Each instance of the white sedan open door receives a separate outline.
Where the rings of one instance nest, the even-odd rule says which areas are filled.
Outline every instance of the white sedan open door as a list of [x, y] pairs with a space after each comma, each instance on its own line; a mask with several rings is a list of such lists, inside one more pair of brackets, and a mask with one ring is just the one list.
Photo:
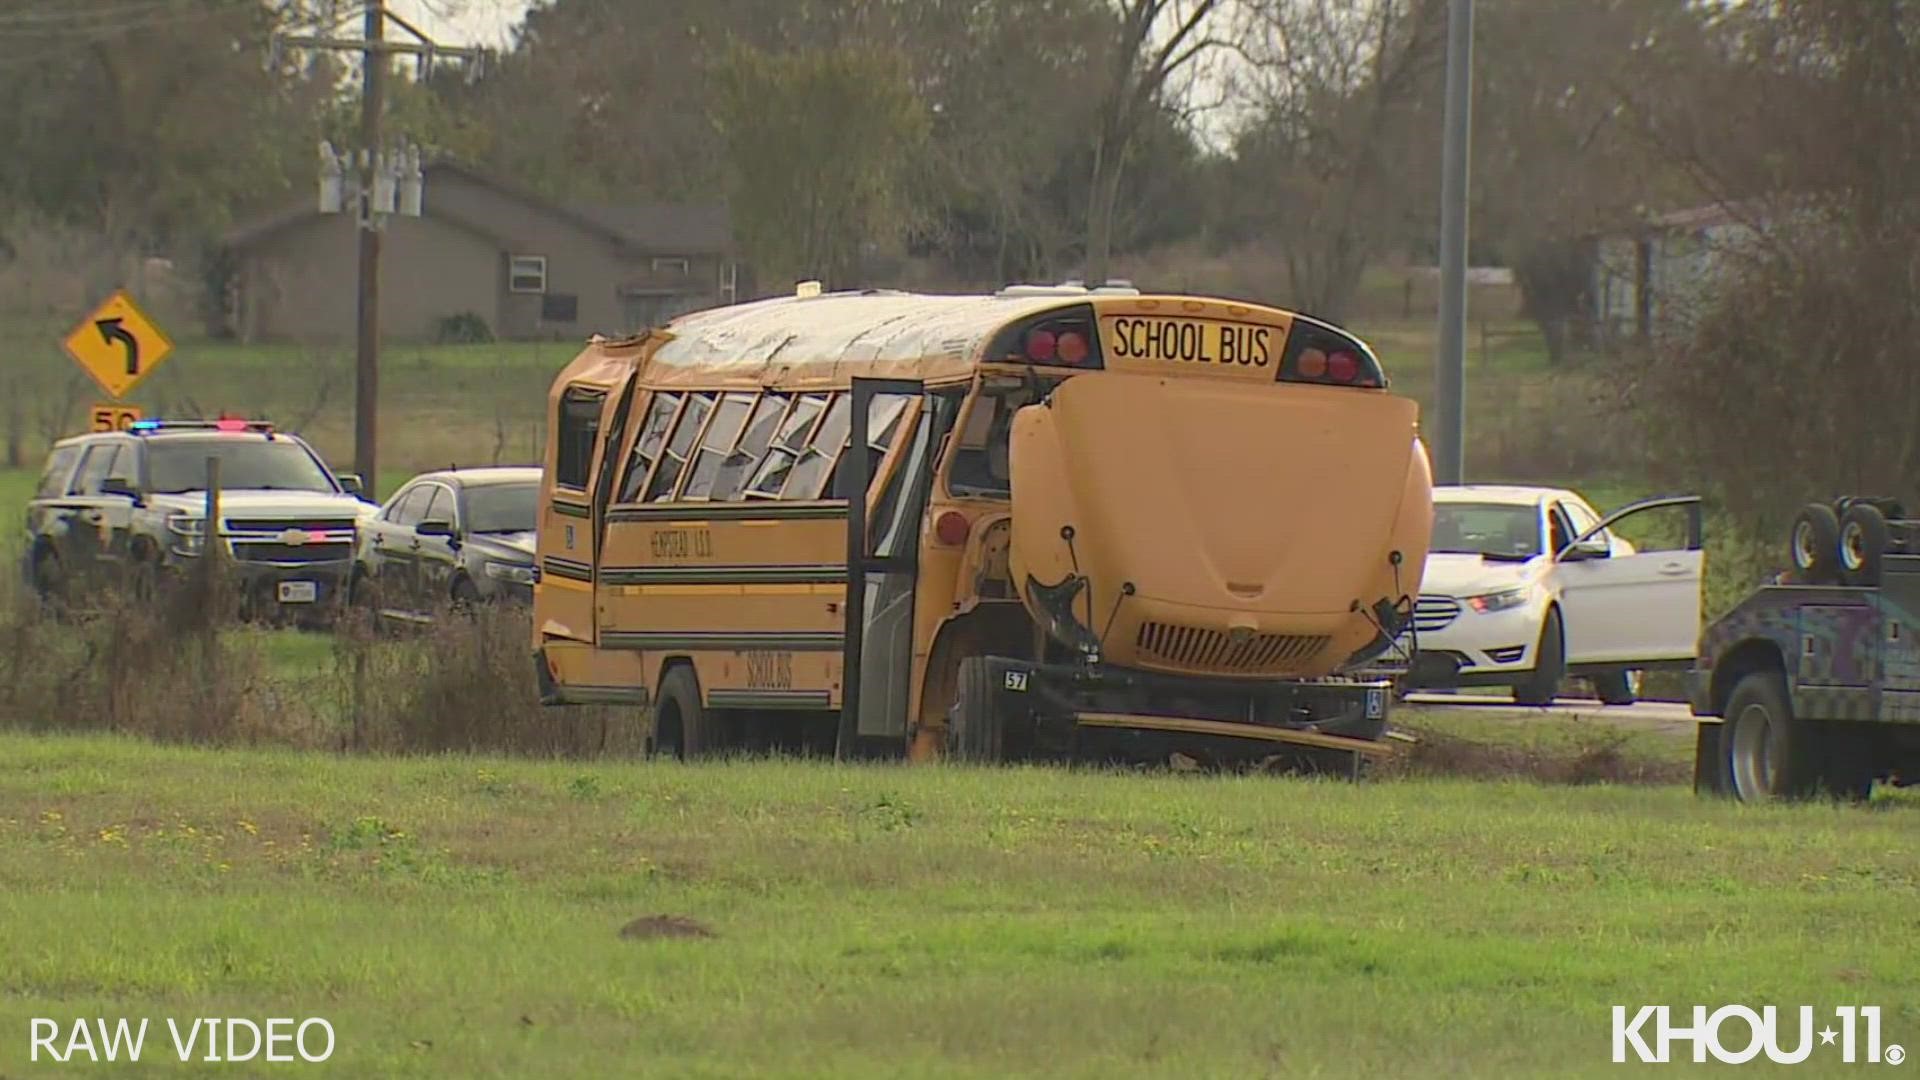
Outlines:
[[[1650, 666], [1693, 659], [1699, 633], [1704, 560], [1701, 503], [1699, 496], [1675, 496], [1645, 500], [1613, 512], [1556, 553], [1551, 582], [1561, 601], [1567, 660], [1571, 666], [1611, 663]], [[1684, 517], [1679, 537], [1664, 544], [1644, 541], [1632, 555], [1613, 552], [1605, 534], [1627, 519], [1663, 509]], [[1677, 530], [1649, 528], [1654, 536], [1670, 534]]]

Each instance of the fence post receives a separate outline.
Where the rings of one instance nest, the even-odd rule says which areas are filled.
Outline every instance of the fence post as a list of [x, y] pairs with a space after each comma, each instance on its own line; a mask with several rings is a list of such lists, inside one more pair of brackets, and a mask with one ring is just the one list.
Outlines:
[[[224, 570], [223, 560], [224, 554], [221, 524], [221, 483], [219, 458], [209, 456], [206, 460], [207, 483], [202, 534], [201, 562], [202, 566], [202, 602], [209, 605], [216, 599], [218, 575]], [[211, 626], [216, 621], [214, 612], [209, 610], [203, 613]]]

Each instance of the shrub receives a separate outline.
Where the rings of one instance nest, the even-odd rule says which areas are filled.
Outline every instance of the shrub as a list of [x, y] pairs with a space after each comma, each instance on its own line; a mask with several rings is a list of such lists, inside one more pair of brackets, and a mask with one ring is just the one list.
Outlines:
[[312, 744], [318, 736], [308, 717], [280, 711], [261, 654], [225, 613], [234, 611], [231, 582], [217, 577], [213, 582], [183, 585], [148, 596], [117, 588], [98, 588], [52, 607], [18, 586], [0, 598], [0, 723], [32, 730], [91, 730], [129, 733], [162, 740], [225, 744], [260, 742]]
[[484, 317], [472, 311], [441, 317], [436, 324], [436, 341], [441, 344], [484, 344], [494, 341], [494, 336]]
[[531, 652], [530, 614], [525, 608], [487, 604], [470, 613], [449, 615], [433, 626], [395, 636], [371, 625], [364, 614], [349, 618], [336, 628], [331, 683], [349, 730], [345, 742], [353, 747], [394, 752], [498, 752], [568, 758], [637, 754], [642, 748], [644, 721], [640, 709], [605, 707], [549, 707], [539, 703]]

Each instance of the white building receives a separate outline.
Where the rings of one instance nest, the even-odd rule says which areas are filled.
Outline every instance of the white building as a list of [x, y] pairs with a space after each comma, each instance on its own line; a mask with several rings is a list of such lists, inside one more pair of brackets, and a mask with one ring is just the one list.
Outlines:
[[1596, 322], [1604, 340], [1648, 340], [1684, 332], [1730, 259], [1738, 256], [1767, 225], [1766, 211], [1756, 203], [1710, 204], [1651, 217], [1638, 231], [1601, 236], [1598, 240], [1593, 283]]

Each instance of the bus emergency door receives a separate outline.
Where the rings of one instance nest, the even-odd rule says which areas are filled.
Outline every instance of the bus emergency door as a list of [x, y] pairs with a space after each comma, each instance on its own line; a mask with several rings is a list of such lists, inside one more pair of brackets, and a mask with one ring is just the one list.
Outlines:
[[[850, 443], [840, 471], [841, 488], [849, 501], [842, 704], [835, 755], [843, 760], [854, 754], [859, 738], [904, 739], [909, 701], [920, 534], [941, 434], [952, 422], [953, 400], [925, 393], [924, 384], [914, 380], [853, 378]], [[891, 477], [869, 507], [875, 455], [871, 446], [870, 419], [875, 399], [883, 394], [919, 400], [920, 406]]]

